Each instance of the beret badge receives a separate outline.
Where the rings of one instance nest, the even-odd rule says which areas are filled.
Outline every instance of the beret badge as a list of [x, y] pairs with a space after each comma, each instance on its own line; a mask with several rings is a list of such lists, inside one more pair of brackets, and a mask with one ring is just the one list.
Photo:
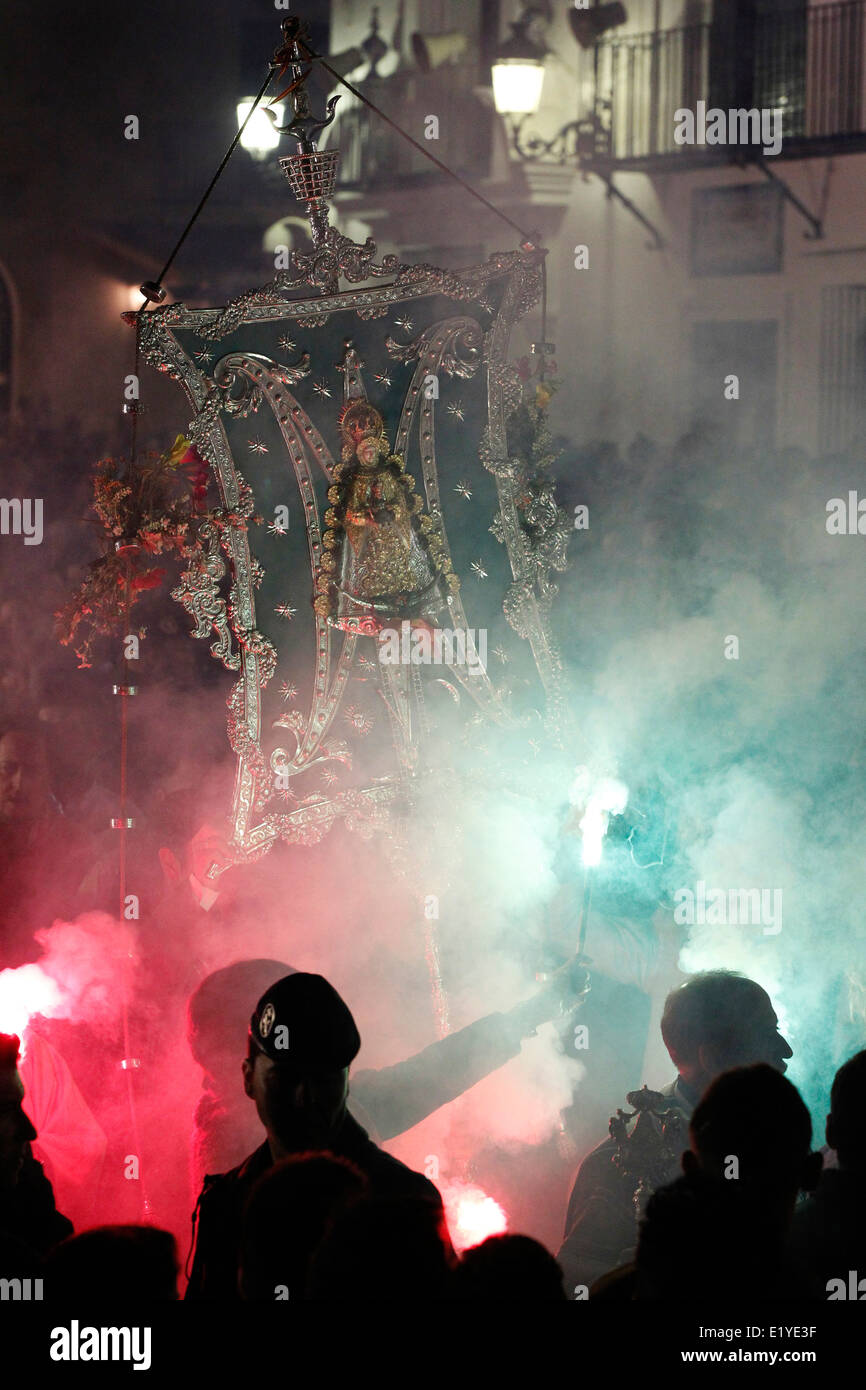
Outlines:
[[274, 1007], [272, 1003], [268, 1003], [263, 1010], [261, 1016], [259, 1024], [259, 1034], [262, 1039], [266, 1039], [269, 1035], [273, 1028], [276, 1016]]

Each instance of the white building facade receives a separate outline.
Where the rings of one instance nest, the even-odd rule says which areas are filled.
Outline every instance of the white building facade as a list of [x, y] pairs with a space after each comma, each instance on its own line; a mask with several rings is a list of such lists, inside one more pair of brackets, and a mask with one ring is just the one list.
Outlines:
[[[532, 136], [551, 141], [566, 124], [573, 127], [543, 158], [522, 159], [513, 145], [514, 120], [494, 111], [489, 66], [509, 27], [527, 8], [507, 0], [391, 0], [378, 6], [378, 35], [388, 47], [373, 76], [361, 68], [357, 83], [386, 113], [523, 227], [540, 232], [549, 248], [549, 327], [564, 388], [556, 399], [554, 422], [578, 441], [602, 438], [626, 445], [639, 431], [669, 441], [700, 422], [723, 428], [736, 443], [858, 454], [866, 379], [866, 0], [807, 4], [799, 0], [629, 0], [622, 21], [582, 47], [573, 33], [574, 12], [591, 15], [593, 5], [543, 4], [531, 32], [548, 48], [540, 107], [520, 124], [518, 140], [525, 150]], [[349, 98], [332, 133], [344, 154], [337, 218], [352, 231], [370, 230], [383, 250], [457, 265], [515, 245], [519, 238]], [[371, 7], [356, 0], [332, 0], [331, 48], [334, 53], [361, 42], [370, 34]], [[430, 72], [421, 71], [416, 33], [423, 35]], [[602, 5], [597, 20], [618, 19], [617, 6]], [[782, 137], [755, 142], [764, 112], [764, 133]]]

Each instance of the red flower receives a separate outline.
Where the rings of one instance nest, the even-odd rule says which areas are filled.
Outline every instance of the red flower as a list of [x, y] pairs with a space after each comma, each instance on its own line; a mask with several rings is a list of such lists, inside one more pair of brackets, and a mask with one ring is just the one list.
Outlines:
[[132, 582], [132, 589], [135, 591], [150, 590], [159, 587], [166, 573], [165, 568], [156, 568], [135, 577]]
[[[166, 574], [165, 568], [156, 568], [133, 577], [130, 582], [130, 589], [135, 592], [158, 588]], [[125, 582], [125, 575], [119, 574], [117, 578], [118, 585], [123, 586]]]

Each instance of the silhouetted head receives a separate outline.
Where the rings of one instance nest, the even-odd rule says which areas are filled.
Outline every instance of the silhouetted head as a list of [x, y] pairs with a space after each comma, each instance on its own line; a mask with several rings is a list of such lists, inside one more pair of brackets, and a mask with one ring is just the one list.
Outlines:
[[540, 1242], [527, 1236], [506, 1233], [489, 1236], [482, 1244], [465, 1251], [454, 1275], [455, 1298], [466, 1301], [529, 1302], [566, 1301], [561, 1267]]
[[31, 1141], [37, 1139], [37, 1131], [23, 1110], [25, 1091], [17, 1066], [20, 1044], [19, 1038], [15, 1035], [0, 1034], [0, 1191], [13, 1189], [16, 1185]]
[[700, 1096], [716, 1075], [733, 1068], [765, 1063], [782, 1073], [793, 1050], [779, 1031], [778, 1020], [767, 992], [754, 981], [733, 972], [719, 970], [698, 974], [671, 992], [666, 999], [661, 1025], [664, 1042], [683, 1080]]
[[367, 1194], [368, 1184], [365, 1175], [346, 1159], [324, 1153], [300, 1155], [279, 1161], [259, 1179], [247, 1203], [243, 1225], [239, 1290], [244, 1300], [295, 1300], [304, 1296], [310, 1260], [336, 1219]]
[[837, 1071], [831, 1090], [830, 1111], [826, 1121], [826, 1139], [831, 1148], [836, 1149], [840, 1168], [866, 1170], [866, 1049], [854, 1055]]
[[809, 1112], [795, 1087], [771, 1065], [760, 1064], [728, 1071], [713, 1081], [695, 1110], [690, 1121], [690, 1151], [683, 1155], [683, 1168], [687, 1175], [698, 1171], [711, 1178], [722, 1180], [792, 1213], [798, 1190], [812, 1190], [818, 1182], [822, 1163], [820, 1154], [811, 1154], [812, 1127]]
[[261, 997], [250, 1021], [248, 1054], [243, 1063], [245, 1093], [254, 1100], [275, 1156], [328, 1149], [346, 1118], [349, 1067], [362, 1044], [350, 1010], [334, 988], [320, 975], [296, 972], [277, 981]]
[[682, 1157], [684, 1176], [653, 1193], [639, 1228], [634, 1298], [666, 1298], [675, 1301], [788, 1298], [802, 1292], [796, 1268], [787, 1262], [786, 1249], [798, 1189], [813, 1189], [820, 1173], [821, 1155], [810, 1153], [811, 1125], [808, 1111], [793, 1085], [772, 1066], [760, 1064], [728, 1071], [713, 1082], [694, 1111], [690, 1127], [690, 1149]]
[[251, 1000], [259, 998], [275, 979], [294, 973], [292, 965], [270, 959], [259, 958], [237, 961], [210, 973], [195, 989], [187, 1002], [187, 1039], [194, 1058], [205, 1071], [217, 1077], [230, 1074], [237, 1076], [238, 1059], [248, 1038]]
[[123, 1300], [132, 1304], [137, 1301], [169, 1301], [177, 1299], [178, 1258], [174, 1236], [166, 1230], [142, 1225], [105, 1225], [73, 1236], [60, 1243], [48, 1256], [46, 1262], [46, 1284], [52, 1298], [67, 1299], [85, 1296], [95, 1302]]
[[347, 1290], [351, 1290], [353, 1300], [387, 1302], [436, 1300], [448, 1297], [450, 1277], [456, 1261], [441, 1206], [424, 1198], [378, 1198], [358, 1205], [337, 1221], [313, 1258], [308, 1280], [308, 1297], [314, 1300], [344, 1302]]

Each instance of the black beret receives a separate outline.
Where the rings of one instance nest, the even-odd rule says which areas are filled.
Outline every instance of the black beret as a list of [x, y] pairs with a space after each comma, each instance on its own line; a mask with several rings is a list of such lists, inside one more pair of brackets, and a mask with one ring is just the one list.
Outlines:
[[360, 1049], [361, 1041], [353, 1016], [342, 998], [325, 978], [317, 974], [296, 972], [277, 981], [260, 998], [250, 1022], [250, 1035], [257, 1048], [274, 1061], [299, 1069], [338, 1070], [350, 1065]]

